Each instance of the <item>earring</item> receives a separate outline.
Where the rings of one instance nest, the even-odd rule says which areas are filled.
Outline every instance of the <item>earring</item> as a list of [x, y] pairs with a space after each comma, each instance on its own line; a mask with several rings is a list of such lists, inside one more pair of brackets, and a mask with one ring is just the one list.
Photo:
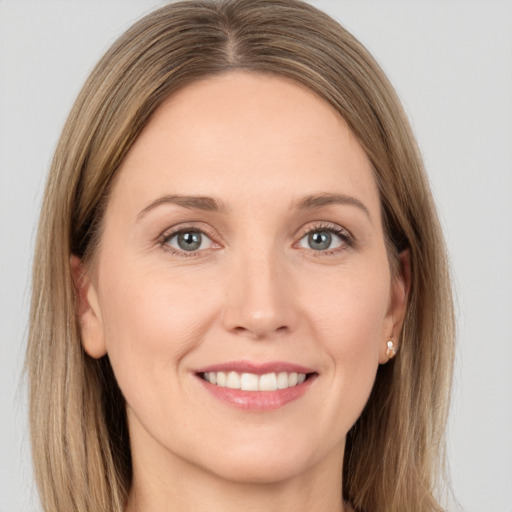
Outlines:
[[389, 340], [387, 343], [386, 356], [389, 359], [391, 359], [395, 357], [396, 353], [396, 349], [394, 345], [393, 341]]

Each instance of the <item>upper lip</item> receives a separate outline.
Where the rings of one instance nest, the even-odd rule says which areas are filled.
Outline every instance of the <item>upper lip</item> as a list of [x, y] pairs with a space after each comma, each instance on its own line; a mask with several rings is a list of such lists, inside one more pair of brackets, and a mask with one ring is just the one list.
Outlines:
[[228, 372], [233, 371], [239, 373], [250, 373], [260, 375], [271, 373], [275, 373], [286, 372], [290, 373], [294, 372], [307, 374], [316, 372], [313, 369], [297, 364], [284, 361], [258, 362], [246, 361], [233, 361], [211, 365], [199, 369], [196, 373], [221, 372]]

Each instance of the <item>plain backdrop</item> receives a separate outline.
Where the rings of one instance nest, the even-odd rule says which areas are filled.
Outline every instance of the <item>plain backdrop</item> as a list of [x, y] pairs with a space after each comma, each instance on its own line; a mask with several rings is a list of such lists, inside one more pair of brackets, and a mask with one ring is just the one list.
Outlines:
[[[367, 46], [388, 73], [404, 103], [423, 152], [447, 238], [457, 292], [458, 350], [452, 411], [449, 426], [449, 454], [454, 490], [462, 508], [468, 512], [512, 512], [512, 33], [512, 1], [504, 0], [326, 0], [312, 2], [339, 20]], [[164, 3], [156, 0], [0, 0], [0, 397], [0, 512], [38, 511], [29, 458], [25, 389], [21, 375], [25, 348], [30, 287], [29, 277], [36, 224], [45, 178], [59, 133], [75, 96], [93, 65], [119, 34], [142, 15]]]

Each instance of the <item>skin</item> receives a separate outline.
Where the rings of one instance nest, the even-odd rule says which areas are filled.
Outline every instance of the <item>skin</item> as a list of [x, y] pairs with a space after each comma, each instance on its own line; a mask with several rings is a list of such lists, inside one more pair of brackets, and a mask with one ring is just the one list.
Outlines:
[[[164, 510], [257, 511], [346, 510], [341, 500], [341, 473], [346, 433], [359, 416], [369, 396], [379, 364], [387, 363], [386, 342], [398, 336], [406, 307], [407, 283], [391, 275], [381, 219], [379, 195], [369, 160], [342, 118], [323, 100], [304, 87], [286, 79], [243, 72], [234, 72], [194, 83], [168, 99], [153, 116], [122, 163], [106, 210], [101, 241], [92, 265], [86, 266], [75, 257], [72, 262], [81, 292], [80, 316], [84, 349], [94, 358], [108, 354], [126, 400], [135, 478], [126, 510], [147, 512]], [[303, 396], [277, 409], [258, 411], [236, 408], [210, 395], [195, 372], [204, 366], [240, 360], [256, 362], [284, 361], [313, 368], [317, 376]], [[199, 251], [180, 251], [176, 237], [164, 239], [173, 229], [193, 229], [206, 233]], [[223, 205], [219, 211], [205, 210], [192, 204], [155, 203], [166, 195], [205, 196]], [[352, 201], [298, 208], [302, 199], [313, 194], [340, 194]], [[308, 232], [331, 232], [332, 244], [326, 251], [310, 247]], [[332, 229], [350, 233], [351, 242], [337, 236]]]

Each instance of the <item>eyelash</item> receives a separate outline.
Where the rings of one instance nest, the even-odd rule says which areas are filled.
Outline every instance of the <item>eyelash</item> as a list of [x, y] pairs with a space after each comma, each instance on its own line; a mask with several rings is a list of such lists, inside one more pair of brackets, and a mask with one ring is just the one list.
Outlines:
[[189, 232], [195, 232], [205, 236], [211, 241], [213, 245], [221, 246], [214, 241], [214, 235], [204, 228], [193, 225], [182, 225], [166, 231], [158, 237], [158, 242], [162, 249], [174, 256], [185, 258], [198, 257], [200, 252], [199, 250], [193, 251], [177, 250], [173, 248], [168, 244], [171, 239], [177, 235]]
[[342, 246], [322, 251], [316, 251], [313, 249], [309, 249], [309, 251], [313, 257], [322, 257], [339, 254], [350, 248], [354, 247], [355, 243], [355, 240], [352, 234], [347, 230], [339, 225], [326, 222], [320, 222], [302, 229], [299, 240], [294, 245], [300, 242], [305, 237], [316, 232], [328, 232], [333, 234], [340, 238], [343, 243]]
[[[355, 240], [352, 234], [347, 230], [338, 225], [326, 222], [321, 222], [308, 227], [301, 230], [299, 240], [293, 244], [295, 246], [303, 240], [303, 238], [316, 232], [328, 232], [333, 234], [340, 238], [343, 243], [342, 247], [337, 247], [333, 249], [321, 251], [321, 250], [316, 251], [312, 249], [307, 250], [315, 257], [329, 256], [340, 253], [355, 245]], [[192, 232], [196, 232], [207, 237], [211, 241], [213, 245], [220, 247], [220, 244], [216, 243], [214, 235], [204, 228], [191, 225], [182, 225], [166, 231], [158, 237], [158, 242], [162, 249], [174, 256], [185, 258], [198, 257], [202, 251], [200, 250], [193, 251], [177, 250], [171, 247], [168, 243], [174, 237], [182, 233]]]

